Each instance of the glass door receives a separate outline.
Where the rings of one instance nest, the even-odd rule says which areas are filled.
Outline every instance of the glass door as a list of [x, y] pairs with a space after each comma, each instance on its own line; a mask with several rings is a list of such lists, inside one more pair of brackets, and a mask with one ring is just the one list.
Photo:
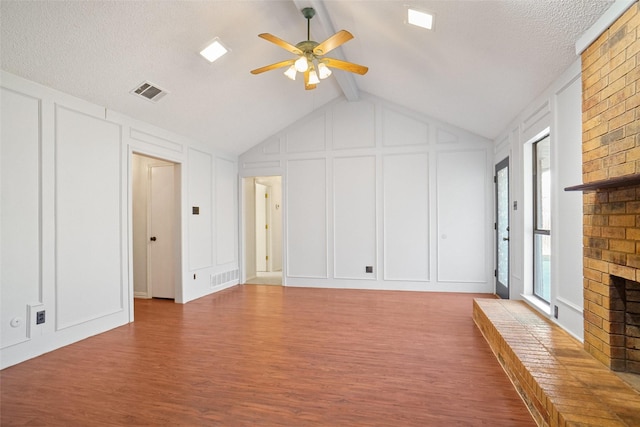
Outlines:
[[496, 269], [495, 273], [496, 279], [496, 294], [505, 299], [509, 299], [509, 158], [507, 157], [496, 165], [495, 171], [496, 205], [496, 221], [495, 225], [496, 235]]

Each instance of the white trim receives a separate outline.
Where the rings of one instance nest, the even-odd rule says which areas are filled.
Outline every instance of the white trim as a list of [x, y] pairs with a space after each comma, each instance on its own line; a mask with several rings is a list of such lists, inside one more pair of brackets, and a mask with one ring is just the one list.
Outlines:
[[583, 308], [568, 300], [562, 297], [557, 296], [556, 298], [556, 302], [559, 302], [578, 313], [582, 314], [583, 312]]
[[539, 298], [532, 295], [521, 294], [521, 297], [532, 307], [544, 315], [549, 318], [551, 313], [550, 312], [551, 308], [550, 305]]
[[581, 55], [598, 37], [602, 34], [628, 9], [638, 0], [617, 0], [576, 42], [576, 51], [577, 55]]

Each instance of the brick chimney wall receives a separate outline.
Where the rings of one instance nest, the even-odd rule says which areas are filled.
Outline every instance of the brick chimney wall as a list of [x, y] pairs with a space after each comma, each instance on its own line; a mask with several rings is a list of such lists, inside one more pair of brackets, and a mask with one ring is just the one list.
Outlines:
[[[582, 54], [583, 112], [583, 184], [640, 173], [640, 4], [636, 2]], [[584, 261], [584, 348], [613, 370], [625, 370], [627, 353], [624, 299], [618, 278], [640, 282], [640, 185], [635, 185], [585, 192], [583, 197]], [[636, 362], [640, 368], [640, 359]]]

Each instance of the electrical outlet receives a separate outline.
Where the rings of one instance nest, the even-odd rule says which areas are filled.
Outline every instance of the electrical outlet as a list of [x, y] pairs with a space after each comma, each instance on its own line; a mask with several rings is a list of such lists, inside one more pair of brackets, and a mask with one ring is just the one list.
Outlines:
[[41, 324], [45, 323], [45, 318], [46, 320], [45, 313], [46, 313], [45, 310], [41, 310], [41, 311], [36, 312], [36, 324]]
[[365, 268], [365, 272], [368, 273], [373, 273], [373, 266], [366, 266]]

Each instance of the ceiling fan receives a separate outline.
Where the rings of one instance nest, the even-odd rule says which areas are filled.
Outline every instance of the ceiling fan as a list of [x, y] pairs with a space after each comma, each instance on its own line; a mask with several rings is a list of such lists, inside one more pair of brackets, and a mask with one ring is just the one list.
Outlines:
[[332, 74], [330, 68], [335, 68], [362, 75], [369, 71], [367, 67], [353, 63], [333, 58], [324, 57], [324, 55], [353, 38], [352, 34], [345, 30], [339, 31], [327, 39], [320, 43], [310, 40], [310, 20], [316, 13], [314, 8], [308, 6], [300, 11], [307, 20], [307, 40], [299, 42], [295, 46], [269, 33], [263, 33], [258, 36], [271, 42], [298, 56], [297, 58], [286, 60], [262, 67], [251, 71], [252, 74], [259, 74], [271, 70], [284, 67], [289, 67], [284, 74], [294, 81], [297, 72], [303, 73], [305, 88], [307, 90], [315, 89], [320, 80], [328, 77]]

